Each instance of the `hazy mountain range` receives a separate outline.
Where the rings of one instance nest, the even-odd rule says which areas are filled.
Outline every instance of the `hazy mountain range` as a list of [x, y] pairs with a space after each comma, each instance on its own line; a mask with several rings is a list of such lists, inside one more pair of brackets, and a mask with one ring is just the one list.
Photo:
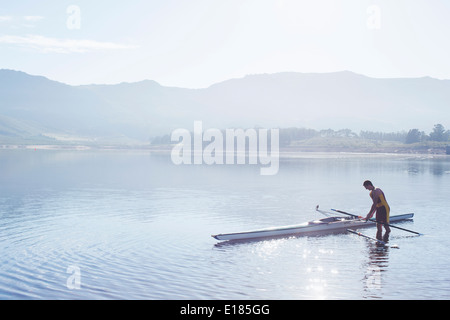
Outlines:
[[419, 78], [376, 79], [345, 71], [333, 73], [286, 73], [251, 75], [238, 79], [232, 79], [201, 89], [189, 89], [163, 86], [154, 81], [148, 80], [140, 82], [111, 85], [97, 85], [71, 86], [42, 77], [11, 70], [0, 70], [0, 144], [39, 141], [49, 143], [53, 141], [66, 142], [128, 143], [134, 141], [148, 142], [154, 136], [166, 134], [177, 128], [193, 129], [194, 120], [202, 120], [204, 128], [265, 127], [304, 127], [316, 129], [339, 129], [348, 128], [357, 132], [363, 130], [391, 132], [412, 129], [431, 130], [434, 124], [441, 123], [447, 127], [450, 116], [450, 80], [439, 80], [427, 77]]

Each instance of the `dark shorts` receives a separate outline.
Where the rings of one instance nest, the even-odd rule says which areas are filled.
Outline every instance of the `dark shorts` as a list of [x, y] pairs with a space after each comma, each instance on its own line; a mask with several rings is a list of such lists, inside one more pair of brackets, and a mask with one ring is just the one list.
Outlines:
[[378, 207], [376, 211], [376, 221], [382, 223], [388, 223], [387, 218], [388, 220], [386, 209], [384, 206], [380, 206], [382, 207]]

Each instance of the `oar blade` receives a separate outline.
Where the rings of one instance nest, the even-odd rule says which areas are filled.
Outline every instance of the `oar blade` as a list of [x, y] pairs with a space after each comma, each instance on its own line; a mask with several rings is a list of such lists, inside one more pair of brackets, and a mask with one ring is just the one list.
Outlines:
[[351, 233], [352, 233], [370, 240], [374, 241], [379, 244], [383, 246], [389, 247], [392, 248], [399, 249], [399, 246], [397, 245], [389, 245], [385, 242], [371, 237], [356, 231], [349, 229], [346, 230]]

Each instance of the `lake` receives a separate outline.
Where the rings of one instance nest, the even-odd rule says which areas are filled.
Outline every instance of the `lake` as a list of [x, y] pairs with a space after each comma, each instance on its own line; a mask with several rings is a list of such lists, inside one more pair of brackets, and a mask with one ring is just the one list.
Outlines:
[[[358, 299], [450, 299], [450, 234], [447, 229], [450, 224], [450, 158], [445, 156], [302, 153], [280, 159], [278, 174], [270, 176], [260, 175], [259, 165], [174, 165], [169, 155], [144, 151], [7, 150], [0, 150], [0, 299]], [[393, 215], [414, 212], [414, 220], [402, 223], [401, 227], [424, 233], [421, 237], [393, 228], [388, 242], [400, 248], [379, 248], [373, 241], [347, 233], [282, 238], [232, 243], [220, 242], [212, 238], [213, 234], [300, 223], [324, 217], [314, 210], [317, 204], [323, 210], [337, 209], [365, 216], [372, 205], [368, 193], [361, 185], [367, 178], [384, 191]], [[364, 234], [375, 237], [376, 227], [360, 229]]]

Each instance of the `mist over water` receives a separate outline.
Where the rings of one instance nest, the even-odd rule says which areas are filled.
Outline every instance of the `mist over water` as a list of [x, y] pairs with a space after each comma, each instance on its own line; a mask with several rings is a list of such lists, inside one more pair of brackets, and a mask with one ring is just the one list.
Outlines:
[[[329, 154], [306, 153], [290, 158], [281, 158], [278, 174], [271, 176], [261, 176], [257, 165], [173, 165], [169, 154], [158, 154], [142, 151], [94, 151], [0, 150], [0, 249], [2, 253], [0, 273], [0, 299], [382, 299], [449, 299], [450, 280], [448, 248], [450, 240], [445, 226], [450, 222], [444, 213], [450, 204], [450, 162], [448, 157]], [[221, 233], [298, 223], [323, 217], [314, 210], [318, 203], [323, 210], [334, 208], [361, 215], [366, 214], [371, 205], [368, 193], [361, 185], [366, 178], [385, 191], [392, 215], [415, 212], [414, 221], [403, 223], [402, 227], [424, 233], [419, 237], [393, 228], [389, 243], [398, 245], [401, 249], [380, 249], [368, 240], [346, 233], [318, 236], [285, 238], [235, 243], [218, 242], [209, 235]], [[376, 228], [366, 228], [361, 232], [374, 237]]]

